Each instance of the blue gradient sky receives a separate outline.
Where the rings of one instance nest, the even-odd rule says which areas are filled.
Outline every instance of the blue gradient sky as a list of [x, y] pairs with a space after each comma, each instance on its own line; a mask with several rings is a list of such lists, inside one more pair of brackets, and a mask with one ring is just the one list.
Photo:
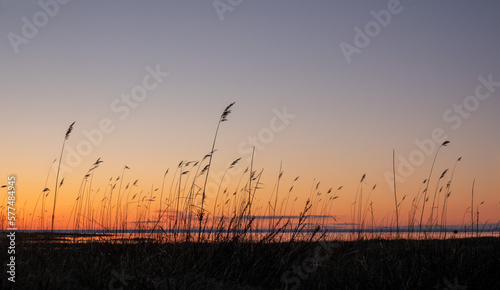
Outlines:
[[[96, 180], [104, 187], [110, 176], [118, 177], [124, 164], [131, 167], [129, 179], [140, 179], [146, 191], [152, 184], [159, 185], [165, 169], [174, 167], [182, 160], [198, 160], [209, 151], [219, 115], [230, 102], [236, 102], [228, 121], [221, 126], [213, 170], [219, 173], [232, 160], [246, 155], [251, 146], [244, 142], [268, 126], [274, 115], [273, 110], [286, 111], [297, 116], [256, 155], [255, 166], [264, 169], [265, 183], [261, 199], [266, 201], [265, 190], [272, 190], [281, 160], [284, 167], [286, 184], [300, 174], [304, 202], [315, 177], [325, 191], [330, 187], [345, 186], [345, 196], [338, 199], [340, 215], [348, 216], [351, 203], [360, 177], [367, 173], [366, 187], [379, 186], [372, 199], [379, 220], [393, 210], [393, 194], [383, 174], [392, 170], [392, 149], [396, 150], [397, 158], [406, 158], [418, 148], [414, 141], [428, 139], [435, 128], [442, 128], [451, 144], [441, 150], [436, 164], [434, 182], [445, 168], [452, 168], [457, 157], [464, 157], [457, 167], [450, 213], [457, 224], [468, 206], [472, 181], [475, 177], [479, 201], [484, 200], [482, 219], [497, 222], [500, 205], [500, 133], [499, 129], [500, 86], [455, 130], [442, 114], [473, 94], [481, 76], [500, 82], [500, 20], [500, 3], [496, 1], [400, 1], [400, 14], [392, 15], [390, 22], [348, 63], [340, 48], [342, 41], [353, 45], [356, 25], [362, 29], [374, 18], [369, 11], [387, 9], [387, 1], [243, 1], [220, 19], [211, 1], [72, 1], [59, 7], [58, 13], [16, 52], [9, 40], [9, 32], [22, 36], [23, 16], [30, 21], [41, 8], [37, 1], [0, 1], [0, 87], [2, 103], [0, 157], [0, 175], [18, 174], [21, 200], [35, 198], [43, 187], [50, 164], [58, 156], [65, 131], [71, 122], [76, 121], [75, 130], [66, 145], [76, 147], [85, 137], [82, 131], [96, 129], [101, 118], [110, 118], [116, 128], [69, 172], [65, 173], [68, 197], [61, 202], [61, 208], [69, 210], [76, 195], [70, 189], [78, 187], [84, 174], [99, 156], [104, 160]], [[158, 66], [170, 75], [122, 121], [111, 109], [112, 102], [131, 91], [147, 74], [146, 67]], [[399, 184], [400, 197], [408, 193], [405, 213], [421, 182], [427, 177], [433, 157], [432, 153], [412, 174]]]

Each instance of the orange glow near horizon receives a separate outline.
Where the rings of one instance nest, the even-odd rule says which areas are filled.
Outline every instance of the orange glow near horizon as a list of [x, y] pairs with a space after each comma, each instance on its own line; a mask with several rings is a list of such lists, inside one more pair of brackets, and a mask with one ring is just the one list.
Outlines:
[[[327, 180], [320, 180], [307, 172], [303, 177], [298, 172], [300, 168], [294, 170], [285, 168], [279, 184], [279, 195], [276, 201], [275, 191], [279, 167], [273, 166], [273, 170], [263, 171], [252, 207], [252, 215], [269, 215], [286, 216], [299, 215], [303, 210], [307, 200], [311, 199], [312, 207], [307, 214], [314, 215], [327, 215], [335, 217], [337, 224], [358, 223], [358, 217], [352, 218], [355, 198], [360, 178], [345, 179], [346, 183], [338, 181], [330, 185]], [[85, 181], [74, 172], [61, 176], [64, 180], [63, 185], [59, 188], [54, 229], [74, 229], [75, 208], [77, 204], [78, 192], [82, 193], [85, 188], [83, 211], [87, 205], [93, 210], [94, 228], [101, 229], [103, 206], [106, 213], [105, 223], [109, 223], [106, 203], [113, 185], [111, 224], [116, 225], [117, 198], [121, 180], [116, 180], [122, 173], [117, 171], [113, 176], [104, 161]], [[126, 208], [128, 212], [128, 228], [133, 228], [135, 219], [144, 220], [146, 216], [155, 221], [159, 210], [162, 181], [161, 173], [145, 177], [135, 175], [133, 167], [124, 171], [124, 179], [122, 185], [121, 216]], [[56, 164], [52, 167], [47, 184], [48, 191], [42, 193], [47, 176], [39, 175], [23, 175], [17, 182], [18, 201], [17, 205], [24, 229], [40, 230], [41, 216], [42, 194], [45, 201], [44, 229], [50, 229], [50, 224], [53, 205], [53, 191], [55, 180]], [[211, 220], [217, 190], [219, 190], [216, 212], [217, 216], [221, 216], [220, 207], [225, 204], [224, 216], [233, 215], [235, 198], [240, 204], [247, 195], [246, 187], [249, 172], [244, 172], [248, 165], [243, 161], [230, 171], [226, 171], [221, 188], [214, 177], [223, 175], [226, 170], [212, 170], [207, 187], [207, 198], [205, 207]], [[395, 210], [393, 190], [380, 179], [373, 191], [374, 179], [368, 173], [361, 187], [363, 198], [362, 213], [365, 226], [369, 228], [372, 224], [371, 213], [373, 209], [374, 226], [394, 226]], [[471, 182], [458, 179], [455, 175], [448, 204], [446, 219], [447, 225], [470, 225], [470, 204]], [[494, 187], [489, 188], [476, 180], [474, 207], [479, 206], [480, 223], [495, 223], [496, 209], [488, 199], [489, 193], [494, 194]], [[175, 212], [180, 168], [171, 167], [166, 177], [164, 186], [162, 208]], [[398, 183], [398, 199], [401, 203], [399, 210], [399, 226], [408, 226], [408, 217], [413, 199], [416, 195], [419, 186]], [[186, 196], [185, 191], [191, 187], [194, 174], [201, 169], [191, 163], [183, 168], [181, 198], [180, 213]], [[194, 201], [194, 208], [199, 208], [201, 199], [201, 189], [205, 176], [198, 176], [195, 187], [199, 192]], [[444, 192], [438, 193], [440, 202], [435, 212], [441, 223]], [[428, 189], [430, 201], [436, 191], [437, 172]], [[423, 224], [429, 219], [431, 203], [427, 202]], [[81, 228], [91, 220], [86, 214], [82, 214]], [[138, 198], [142, 199], [141, 210], [137, 213]], [[263, 169], [256, 167], [260, 162], [256, 162], [254, 169], [258, 173]], [[416, 223], [418, 224], [420, 213], [418, 209]], [[271, 208], [277, 202], [276, 212]], [[441, 182], [441, 186], [446, 185], [447, 179]], [[93, 185], [89, 193], [90, 178]], [[91, 205], [86, 204], [90, 195]], [[197, 210], [193, 210], [193, 214], [197, 215]], [[257, 180], [252, 180], [254, 187]], [[137, 180], [136, 186], [131, 185]], [[213, 163], [217, 164], [215, 156]], [[129, 205], [125, 207], [126, 199]], [[37, 207], [34, 213], [35, 203]]]

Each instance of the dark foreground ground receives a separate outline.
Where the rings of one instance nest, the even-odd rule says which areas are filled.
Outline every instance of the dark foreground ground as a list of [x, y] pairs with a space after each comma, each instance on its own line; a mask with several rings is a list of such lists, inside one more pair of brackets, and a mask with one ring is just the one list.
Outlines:
[[2, 240], [2, 250], [0, 254], [3, 266], [0, 289], [8, 289], [13, 286], [17, 289], [500, 289], [500, 238], [485, 238], [442, 240], [378, 240], [341, 242], [243, 243], [245, 242], [163, 244], [154, 242], [120, 243], [80, 243], [28, 242], [18, 237], [16, 248], [16, 283], [9, 282], [6, 263], [9, 258], [5, 239]]

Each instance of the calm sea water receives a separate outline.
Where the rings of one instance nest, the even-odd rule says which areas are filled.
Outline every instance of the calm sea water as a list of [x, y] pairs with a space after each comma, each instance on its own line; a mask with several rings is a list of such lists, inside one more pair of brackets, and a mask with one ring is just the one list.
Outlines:
[[[351, 227], [327, 226], [318, 228], [308, 225], [298, 231], [293, 226], [280, 229], [279, 233], [273, 236], [273, 241], [289, 241], [292, 237], [296, 240], [309, 240], [314, 233], [314, 238], [322, 237], [327, 240], [338, 240], [345, 241], [361, 239], [395, 239], [399, 238], [410, 239], [441, 239], [475, 237], [500, 237], [500, 227], [496, 225], [483, 225], [473, 231], [469, 228], [461, 226], [449, 226], [444, 230], [439, 228], [423, 227], [422, 232], [418, 232], [418, 228], [401, 227], [398, 232], [395, 227], [383, 227], [359, 229]], [[185, 241], [189, 236], [191, 241], [197, 241], [199, 232], [197, 228], [185, 229], [179, 228], [166, 230], [136, 229], [102, 230], [56, 230], [51, 235], [49, 231], [38, 231], [32, 230], [20, 231], [31, 234], [30, 240], [34, 241], [51, 236], [54, 241], [115, 241], [119, 242], [140, 241], [147, 239], [167, 241]], [[202, 230], [201, 237], [206, 241], [212, 241], [231, 240], [234, 236], [243, 234], [243, 240], [258, 241], [265, 237], [269, 237], [271, 233], [276, 233], [276, 230], [264, 227], [244, 230], [206, 228]]]

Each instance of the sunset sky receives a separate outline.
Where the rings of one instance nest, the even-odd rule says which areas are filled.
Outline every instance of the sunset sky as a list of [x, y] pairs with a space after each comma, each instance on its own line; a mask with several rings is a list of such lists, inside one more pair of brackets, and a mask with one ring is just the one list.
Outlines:
[[[344, 186], [330, 213], [345, 222], [350, 222], [350, 209], [361, 177], [366, 174], [363, 186], [364, 195], [377, 183], [371, 196], [376, 223], [382, 223], [394, 214], [393, 182], [387, 177], [392, 171], [392, 153], [395, 149], [398, 200], [407, 195], [401, 207], [403, 225], [421, 183], [428, 177], [436, 150], [443, 141], [450, 140], [450, 145], [440, 148], [429, 187], [429, 194], [434, 194], [437, 180], [445, 169], [450, 169], [439, 185], [447, 183], [456, 160], [461, 156], [452, 181], [447, 223], [460, 225], [470, 202], [472, 183], [475, 178], [475, 203], [485, 202], [480, 207], [480, 223], [497, 223], [500, 218], [500, 36], [500, 3], [496, 1], [327, 1], [66, 1], [25, 1], [1, 0], [0, 5], [0, 84], [1, 100], [0, 185], [6, 184], [8, 175], [17, 175], [17, 207], [31, 213], [49, 172], [47, 206], [51, 214], [57, 162], [67, 128], [75, 120], [74, 129], [66, 143], [60, 176], [65, 181], [59, 191], [56, 215], [58, 227], [65, 227], [83, 177], [99, 157], [103, 162], [95, 172], [92, 188], [102, 194], [112, 176], [115, 180], [127, 165], [123, 185], [138, 180], [137, 192], [161, 187], [164, 172], [169, 168], [166, 185], [170, 185], [175, 169], [180, 161], [198, 161], [210, 151], [218, 119], [226, 106], [235, 101], [227, 122], [221, 123], [210, 175], [212, 185], [234, 159], [242, 158], [237, 168], [241, 173], [250, 163], [252, 147], [256, 145], [253, 170], [264, 170], [256, 199], [266, 207], [282, 163], [283, 171], [279, 199], [284, 197], [296, 176], [292, 197], [299, 197], [290, 214], [298, 214], [317, 182], [321, 193]], [[225, 179], [233, 188], [242, 176], [227, 174]], [[212, 209], [215, 193], [208, 193], [208, 207]]]

